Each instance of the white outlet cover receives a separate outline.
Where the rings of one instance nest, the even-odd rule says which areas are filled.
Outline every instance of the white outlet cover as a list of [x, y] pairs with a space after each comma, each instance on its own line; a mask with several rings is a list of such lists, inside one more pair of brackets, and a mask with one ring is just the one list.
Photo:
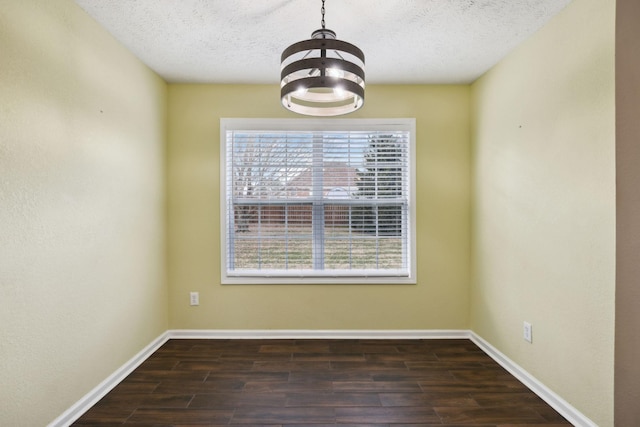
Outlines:
[[190, 292], [190, 304], [191, 306], [195, 306], [199, 305], [199, 293], [197, 292]]
[[523, 325], [523, 337], [527, 342], [532, 343], [532, 327], [531, 323], [525, 321]]

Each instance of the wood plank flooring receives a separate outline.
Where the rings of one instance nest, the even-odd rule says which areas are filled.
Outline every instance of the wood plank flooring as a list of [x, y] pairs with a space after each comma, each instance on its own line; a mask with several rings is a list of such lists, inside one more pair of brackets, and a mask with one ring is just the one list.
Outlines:
[[529, 427], [540, 426], [555, 427], [571, 425], [565, 419], [501, 367], [469, 340], [171, 340], [166, 343], [113, 390], [72, 425], [77, 427], [96, 426], [221, 426], [225, 425], [276, 426], [436, 426]]

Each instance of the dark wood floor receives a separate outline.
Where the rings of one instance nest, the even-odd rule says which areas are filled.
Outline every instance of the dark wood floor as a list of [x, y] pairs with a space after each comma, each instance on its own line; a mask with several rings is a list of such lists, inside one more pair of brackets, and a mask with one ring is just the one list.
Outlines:
[[78, 427], [99, 425], [156, 426], [278, 425], [283, 426], [325, 425], [414, 426], [570, 426], [566, 420], [468, 340], [170, 340], [74, 424]]

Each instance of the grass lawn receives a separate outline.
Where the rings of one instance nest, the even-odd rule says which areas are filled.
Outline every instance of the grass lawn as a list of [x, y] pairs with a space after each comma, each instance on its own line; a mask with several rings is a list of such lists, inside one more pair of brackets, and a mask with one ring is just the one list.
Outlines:
[[[266, 227], [253, 224], [247, 231], [235, 234], [235, 269], [312, 269], [313, 238], [311, 224], [285, 230], [284, 226], [270, 225]], [[402, 239], [398, 236], [376, 236], [370, 233], [357, 232], [346, 227], [325, 228], [324, 247], [324, 269], [398, 269], [403, 267]], [[323, 247], [320, 241], [317, 246]]]

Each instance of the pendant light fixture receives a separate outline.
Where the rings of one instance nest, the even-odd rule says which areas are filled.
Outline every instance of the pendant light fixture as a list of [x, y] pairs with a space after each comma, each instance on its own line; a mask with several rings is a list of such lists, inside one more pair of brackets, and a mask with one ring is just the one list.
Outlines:
[[281, 56], [281, 100], [284, 107], [296, 113], [313, 116], [333, 116], [345, 114], [358, 110], [364, 103], [365, 76], [364, 71], [364, 54], [360, 49], [349, 43], [336, 39], [336, 33], [325, 27], [325, 0], [322, 0], [321, 15], [321, 28], [313, 32], [310, 39], [293, 44], [284, 50]]

